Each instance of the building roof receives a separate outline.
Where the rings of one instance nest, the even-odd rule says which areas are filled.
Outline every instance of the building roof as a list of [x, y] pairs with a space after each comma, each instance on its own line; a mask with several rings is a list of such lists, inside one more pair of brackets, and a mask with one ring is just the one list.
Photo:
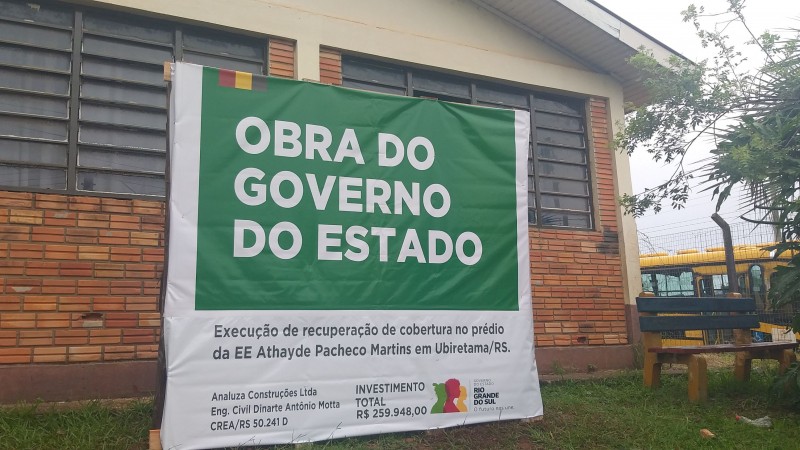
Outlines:
[[626, 62], [642, 46], [651, 50], [659, 61], [665, 62], [672, 56], [686, 58], [615, 14], [593, 0], [471, 0], [477, 4], [574, 58], [592, 70], [610, 75], [622, 84], [625, 101], [640, 105], [647, 102], [648, 94], [643, 82], [643, 73]]

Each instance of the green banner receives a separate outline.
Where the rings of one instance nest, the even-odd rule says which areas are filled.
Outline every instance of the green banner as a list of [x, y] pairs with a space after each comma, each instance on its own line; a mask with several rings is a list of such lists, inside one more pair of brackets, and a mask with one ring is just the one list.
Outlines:
[[516, 311], [519, 307], [518, 263], [517, 160], [515, 153], [515, 112], [379, 94], [273, 78], [238, 79], [239, 73], [203, 68], [197, 237], [196, 310], [479, 310]]

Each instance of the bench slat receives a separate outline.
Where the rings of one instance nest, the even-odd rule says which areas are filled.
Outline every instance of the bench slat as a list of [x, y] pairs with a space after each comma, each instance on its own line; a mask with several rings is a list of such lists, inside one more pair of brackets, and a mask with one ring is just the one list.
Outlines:
[[650, 332], [690, 330], [733, 329], [757, 328], [759, 325], [758, 316], [754, 315], [732, 315], [730, 316], [640, 316], [639, 319], [641, 332]]
[[656, 347], [648, 348], [649, 352], [675, 354], [691, 354], [714, 353], [720, 353], [746, 351], [755, 350], [774, 350], [791, 349], [797, 347], [799, 343], [783, 342], [768, 342], [764, 343], [742, 344], [724, 344], [701, 346]]
[[637, 308], [639, 312], [658, 313], [682, 313], [705, 312], [754, 312], [756, 308], [754, 299], [750, 298], [732, 299], [734, 298], [721, 298], [681, 297], [637, 297]]

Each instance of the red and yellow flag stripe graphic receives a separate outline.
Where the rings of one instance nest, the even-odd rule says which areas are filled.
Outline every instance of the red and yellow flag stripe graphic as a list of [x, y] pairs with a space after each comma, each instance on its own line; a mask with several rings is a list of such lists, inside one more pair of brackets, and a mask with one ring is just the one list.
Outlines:
[[265, 76], [255, 75], [251, 73], [224, 69], [219, 69], [219, 85], [221, 86], [247, 90], [254, 90], [263, 91], [267, 89], [267, 79]]

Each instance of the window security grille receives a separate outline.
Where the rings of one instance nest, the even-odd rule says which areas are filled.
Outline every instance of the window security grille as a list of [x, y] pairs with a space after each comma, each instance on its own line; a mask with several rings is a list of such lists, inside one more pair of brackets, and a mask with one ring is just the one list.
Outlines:
[[150, 19], [138, 19], [130, 15], [116, 16], [90, 10], [74, 9], [45, 4], [0, 0], [0, 188], [46, 192], [59, 191], [84, 194], [103, 193], [161, 197], [165, 194], [164, 174], [166, 157], [167, 93], [163, 75], [163, 61], [178, 60], [255, 73], [264, 73], [267, 44], [266, 40], [173, 24]]

